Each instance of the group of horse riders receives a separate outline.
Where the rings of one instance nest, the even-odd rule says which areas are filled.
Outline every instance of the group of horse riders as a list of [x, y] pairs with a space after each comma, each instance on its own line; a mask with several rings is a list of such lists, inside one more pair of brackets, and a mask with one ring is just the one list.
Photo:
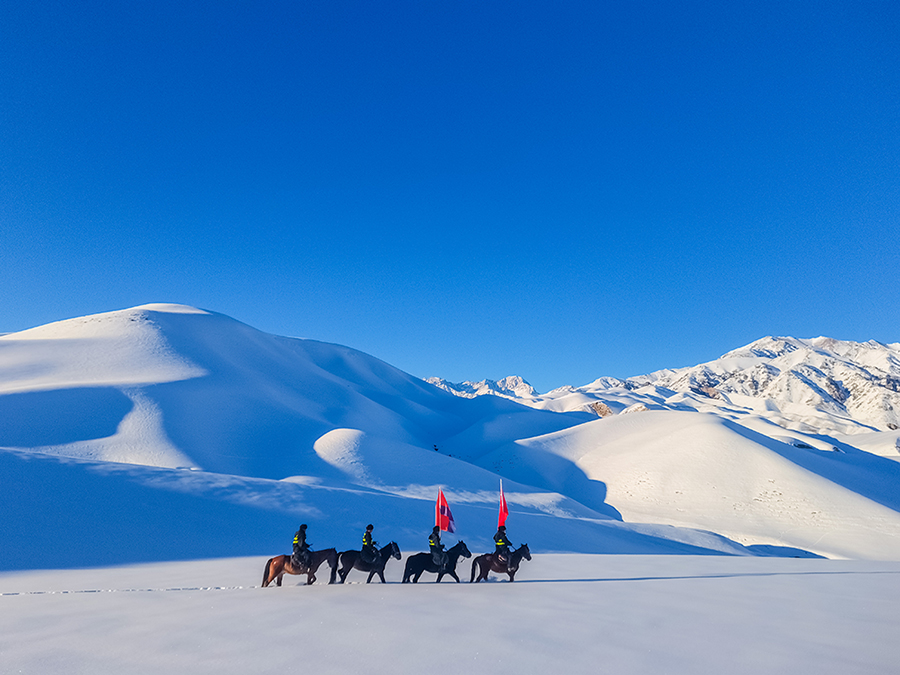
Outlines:
[[[306, 537], [307, 525], [302, 523], [294, 536], [291, 560], [292, 564], [309, 567], [310, 561], [309, 544]], [[430, 553], [435, 564], [441, 572], [445, 571], [448, 557], [440, 538], [440, 527], [435, 525], [428, 539]], [[512, 545], [506, 533], [506, 527], [501, 524], [493, 537], [495, 545], [495, 553], [501, 562], [509, 567], [510, 561], [510, 549]], [[371, 563], [375, 561], [377, 553], [377, 544], [372, 535], [374, 528], [373, 524], [368, 524], [363, 535], [360, 556], [364, 562]]]

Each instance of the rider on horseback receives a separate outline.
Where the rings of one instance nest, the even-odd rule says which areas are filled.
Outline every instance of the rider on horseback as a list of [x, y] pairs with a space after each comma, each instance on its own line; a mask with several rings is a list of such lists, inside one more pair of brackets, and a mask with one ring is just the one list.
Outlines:
[[374, 526], [369, 523], [363, 536], [363, 543], [361, 553], [362, 562], [371, 563], [375, 562], [377, 555], [376, 542], [374, 541], [372, 533]]
[[296, 566], [301, 566], [309, 567], [310, 561], [309, 545], [306, 539], [307, 524], [301, 524], [295, 535], [293, 542], [293, 553], [291, 559], [292, 564]]
[[444, 546], [441, 542], [440, 535], [440, 527], [435, 525], [429, 537], [429, 549], [431, 553], [434, 564], [438, 567], [440, 572], [445, 571], [448, 559], [448, 555], [444, 550]]
[[506, 564], [508, 569], [511, 561], [510, 548], [512, 545], [506, 534], [506, 527], [501, 525], [493, 538], [496, 547], [495, 552], [500, 562]]

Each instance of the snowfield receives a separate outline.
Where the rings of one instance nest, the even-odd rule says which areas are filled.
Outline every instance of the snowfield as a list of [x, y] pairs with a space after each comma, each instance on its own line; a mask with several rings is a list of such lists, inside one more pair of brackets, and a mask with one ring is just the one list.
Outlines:
[[245, 558], [146, 565], [97, 570], [9, 573], [0, 575], [0, 673], [119, 673], [123, 675], [174, 672], [221, 674], [304, 670], [331, 673], [357, 672], [363, 663], [368, 673], [418, 673], [430, 662], [447, 672], [539, 673], [550, 672], [637, 674], [875, 673], [895, 673], [900, 653], [896, 636], [900, 581], [900, 563], [727, 557], [562, 555], [536, 555], [515, 583], [431, 583], [435, 575], [427, 575], [417, 584], [400, 584], [401, 563], [387, 565], [388, 584], [365, 584], [362, 573], [352, 572], [346, 585], [296, 586], [258, 588], [264, 558]]
[[[767, 337], [707, 364], [622, 380], [608, 378], [539, 395], [520, 377], [461, 386], [420, 380], [360, 351], [311, 340], [268, 335], [220, 314], [179, 305], [158, 304], [72, 319], [0, 337], [0, 673], [270, 672], [277, 669], [393, 673], [434, 668], [463, 673], [482, 667], [494, 672], [726, 673], [896, 673], [900, 556], [900, 435], [895, 425], [900, 374], [900, 346]], [[362, 572], [351, 572], [346, 585], [327, 586], [327, 569], [310, 588], [287, 576], [285, 588], [259, 588], [266, 559], [289, 551], [298, 524], [308, 523], [311, 548], [358, 549], [367, 522], [382, 545], [396, 541], [405, 557], [426, 549], [439, 487], [448, 499], [458, 530], [443, 541], [464, 540], [474, 555], [491, 550], [501, 478], [510, 510], [509, 537], [533, 551], [513, 583], [441, 583], [400, 584], [404, 561], [387, 563], [387, 584], [365, 584]], [[471, 560], [457, 568], [468, 582]]]

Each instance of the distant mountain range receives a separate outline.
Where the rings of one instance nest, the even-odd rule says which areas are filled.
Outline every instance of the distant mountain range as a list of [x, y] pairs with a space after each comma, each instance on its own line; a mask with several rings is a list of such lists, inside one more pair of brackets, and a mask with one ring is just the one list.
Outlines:
[[897, 430], [900, 426], [900, 344], [884, 344], [873, 341], [861, 343], [826, 338], [802, 339], [787, 337], [765, 337], [708, 363], [624, 379], [604, 377], [582, 387], [565, 386], [541, 395], [522, 377], [512, 376], [496, 382], [489, 380], [456, 384], [437, 378], [428, 378], [428, 382], [458, 396], [471, 397], [489, 394], [505, 397], [532, 407], [560, 411], [591, 411], [601, 416], [640, 410], [685, 410], [712, 411], [736, 419], [748, 416], [763, 417], [786, 428], [813, 433], [852, 433]]

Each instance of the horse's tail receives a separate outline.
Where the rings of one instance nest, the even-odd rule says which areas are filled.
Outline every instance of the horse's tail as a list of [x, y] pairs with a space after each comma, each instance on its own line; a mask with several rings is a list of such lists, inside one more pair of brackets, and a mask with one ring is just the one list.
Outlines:
[[263, 576], [262, 583], [262, 587], [266, 587], [268, 585], [270, 569], [274, 558], [270, 558], [266, 563]]
[[471, 569], [471, 574], [470, 583], [474, 582], [476, 574], [476, 567], [479, 563], [479, 557], [475, 557], [472, 562]]

